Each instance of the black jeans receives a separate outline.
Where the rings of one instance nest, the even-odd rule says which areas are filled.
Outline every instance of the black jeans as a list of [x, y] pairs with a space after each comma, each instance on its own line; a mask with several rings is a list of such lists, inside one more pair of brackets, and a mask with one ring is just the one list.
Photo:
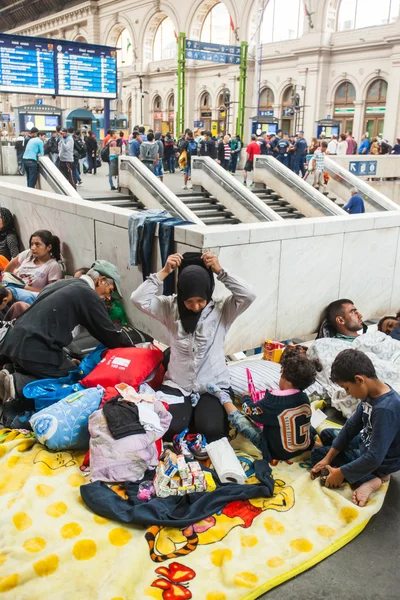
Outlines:
[[[227, 416], [225, 410], [216, 397], [208, 393], [201, 395], [197, 406], [193, 407], [189, 397], [185, 397], [184, 403], [178, 404], [173, 404], [169, 407], [169, 411], [172, 415], [172, 420], [169, 429], [163, 438], [167, 441], [172, 441], [173, 436], [180, 433], [188, 427], [190, 433], [200, 433], [204, 435], [208, 443], [215, 441], [223, 437], [227, 437], [229, 432], [229, 426]], [[176, 395], [181, 395], [180, 392], [167, 386], [162, 386], [161, 390], [167, 394]]]
[[65, 377], [72, 370], [76, 369], [76, 364], [64, 354], [63, 361], [60, 366], [19, 359], [12, 359], [12, 361], [17, 368], [20, 367], [24, 371], [38, 379], [56, 378]]
[[74, 177], [74, 163], [72, 162], [60, 161], [59, 169], [64, 176], [75, 189], [76, 187], [76, 183]]
[[97, 157], [95, 156], [91, 156], [89, 153], [88, 158], [88, 173], [92, 173], [92, 169], [94, 173], [95, 175], [97, 171]]
[[38, 175], [38, 161], [31, 159], [24, 159], [23, 162], [27, 178], [27, 186], [30, 188], [35, 188], [37, 183]]

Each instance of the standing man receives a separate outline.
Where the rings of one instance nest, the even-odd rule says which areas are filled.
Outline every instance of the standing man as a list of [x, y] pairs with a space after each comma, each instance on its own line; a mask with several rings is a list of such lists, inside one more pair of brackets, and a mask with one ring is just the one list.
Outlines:
[[164, 156], [166, 165], [168, 170], [171, 174], [175, 173], [175, 141], [169, 132], [165, 135], [164, 152]]
[[306, 172], [305, 164], [308, 146], [307, 142], [304, 137], [304, 131], [300, 130], [297, 135], [297, 139], [294, 144], [294, 169], [292, 170], [298, 175], [300, 170], [301, 177], [304, 177]]
[[[139, 129], [139, 133], [141, 138], [143, 142], [148, 141], [148, 136], [145, 135], [145, 128], [142, 126], [140, 126]], [[151, 130], [149, 130], [149, 133], [153, 133], [153, 131]]]
[[90, 131], [89, 131], [85, 140], [87, 154], [88, 160], [88, 169], [87, 174], [92, 176], [92, 174], [96, 175], [97, 169], [97, 152], [98, 148], [96, 136]]
[[59, 144], [59, 168], [61, 172], [71, 185], [76, 189], [76, 185], [74, 177], [74, 140], [72, 136], [65, 127], [60, 130], [61, 138]]
[[349, 201], [343, 208], [343, 209], [350, 214], [358, 214], [365, 213], [365, 206], [363, 198], [358, 194], [358, 190], [356, 188], [352, 188], [350, 192], [351, 193], [351, 197]]
[[139, 158], [148, 169], [154, 174], [158, 162], [159, 156], [159, 147], [158, 143], [154, 139], [154, 133], [149, 133], [147, 137], [147, 141], [142, 142], [140, 149], [140, 153]]
[[230, 139], [228, 135], [225, 135], [223, 139], [219, 142], [218, 149], [218, 162], [227, 172], [230, 164], [231, 154], [232, 153], [230, 143]]
[[237, 165], [242, 147], [242, 143], [239, 135], [236, 135], [234, 139], [231, 140], [231, 159], [230, 170], [232, 174], [235, 174], [236, 172]]
[[106, 147], [112, 136], [113, 131], [110, 128], [108, 131], [107, 129], [107, 134], [104, 139], [103, 142], [103, 147]]
[[321, 192], [323, 192], [325, 188], [324, 178], [325, 162], [325, 157], [327, 150], [327, 142], [323, 141], [317, 149], [314, 154], [311, 160], [312, 161], [314, 178], [313, 179], [313, 186]]
[[44, 156], [44, 144], [41, 138], [38, 137], [39, 131], [36, 127], [33, 127], [30, 132], [31, 139], [27, 143], [25, 151], [23, 155], [23, 162], [27, 178], [27, 186], [31, 188], [35, 188], [37, 183], [38, 173], [38, 162], [39, 156]]
[[289, 158], [288, 151], [290, 144], [289, 137], [288, 133], [284, 133], [283, 139], [278, 140], [277, 147], [278, 154], [277, 156], [277, 160], [287, 167], [289, 166]]
[[79, 129], [75, 133], [75, 130], [72, 126], [67, 130], [72, 137], [74, 142], [73, 156], [74, 160], [73, 175], [74, 173], [74, 180], [77, 186], [82, 186], [82, 181], [80, 175], [80, 159], [83, 159], [86, 155], [86, 149], [81, 137]]
[[337, 154], [338, 146], [338, 136], [334, 134], [333, 134], [330, 141], [329, 142], [327, 148], [327, 154], [330, 155], [335, 155]]
[[361, 141], [358, 152], [360, 155], [365, 154], [369, 154], [371, 145], [369, 140], [366, 134], [362, 135]]
[[217, 150], [215, 142], [212, 138], [212, 131], [205, 131], [204, 137], [200, 144], [200, 156], [208, 156], [215, 160], [217, 157]]
[[163, 169], [164, 149], [164, 145], [161, 136], [161, 132], [156, 132], [155, 135], [155, 140], [158, 146], [158, 156], [159, 156], [157, 165], [156, 166], [154, 174], [159, 178], [162, 183], [163, 181]]
[[[244, 183], [243, 181], [244, 186], [247, 186], [247, 173], [253, 171], [254, 167], [254, 156], [259, 155], [260, 153], [260, 146], [257, 141], [257, 137], [254, 133], [251, 137], [251, 143], [246, 147], [247, 159], [244, 168]], [[250, 185], [253, 186], [254, 182]]]
[[347, 145], [346, 155], [353, 155], [355, 150], [356, 144], [356, 143], [353, 137], [352, 136], [352, 132], [348, 130], [346, 139]]
[[129, 143], [129, 156], [133, 156], [138, 158], [140, 153], [140, 147], [142, 143], [142, 139], [138, 131], [133, 131], [131, 140]]

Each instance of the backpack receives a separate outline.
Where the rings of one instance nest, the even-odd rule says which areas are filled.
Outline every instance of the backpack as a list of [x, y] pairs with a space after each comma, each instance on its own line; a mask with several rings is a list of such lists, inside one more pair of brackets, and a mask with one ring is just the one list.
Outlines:
[[74, 137], [74, 150], [79, 156], [79, 158], [84, 158], [86, 155], [86, 149], [85, 145], [82, 141], [81, 139]]
[[156, 157], [159, 152], [159, 147], [157, 142], [143, 142], [141, 147], [143, 148], [144, 152], [144, 160], [150, 162], [150, 161], [154, 162], [156, 159]]
[[109, 163], [110, 150], [109, 145], [108, 143], [101, 151], [101, 160], [106, 163]]
[[197, 144], [194, 140], [190, 140], [188, 143], [188, 151], [189, 155], [197, 155]]

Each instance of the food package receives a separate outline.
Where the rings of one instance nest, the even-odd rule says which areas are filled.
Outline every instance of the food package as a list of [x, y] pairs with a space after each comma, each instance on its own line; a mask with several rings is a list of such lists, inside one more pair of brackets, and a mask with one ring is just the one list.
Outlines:
[[215, 490], [216, 489], [216, 485], [212, 475], [210, 472], [205, 472], [204, 474], [207, 487], [207, 492], [211, 492]]
[[187, 488], [187, 492], [188, 494], [193, 493], [197, 490], [196, 489], [194, 485], [189, 485]]
[[176, 491], [178, 496], [181, 496], [186, 495], [187, 491], [187, 489], [188, 488], [180, 486], [182, 487], [179, 487]]
[[181, 481], [179, 476], [178, 475], [174, 475], [170, 480], [170, 487], [173, 491], [174, 488], [175, 490], [179, 488], [181, 484]]
[[177, 459], [177, 455], [171, 451], [167, 449], [164, 459], [164, 471], [167, 476], [172, 477], [176, 474], [178, 470]]
[[181, 454], [176, 456], [176, 461], [179, 472], [179, 474], [182, 480], [189, 480], [189, 478], [190, 474], [188, 465], [186, 462], [185, 457]]
[[277, 363], [279, 363], [283, 352], [284, 346], [282, 343], [268, 340], [264, 343], [263, 350], [263, 359]]
[[157, 482], [158, 485], [163, 486], [169, 486], [170, 480], [170, 476], [165, 473], [165, 468], [163, 463], [159, 463], [159, 464], [156, 469], [156, 473], [154, 478], [154, 482]]

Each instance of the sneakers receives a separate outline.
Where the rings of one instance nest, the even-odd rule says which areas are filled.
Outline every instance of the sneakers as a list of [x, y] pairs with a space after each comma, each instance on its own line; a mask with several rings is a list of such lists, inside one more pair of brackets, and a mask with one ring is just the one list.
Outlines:
[[76, 186], [80, 186], [79, 187], [83, 185], [83, 182], [82, 181], [78, 181], [76, 184]]
[[181, 187], [183, 188], [182, 189], [186, 190], [189, 188], [187, 187], [189, 186], [185, 185]]
[[176, 434], [173, 438], [173, 445], [175, 450], [177, 454], [181, 454], [187, 459], [192, 460], [194, 457], [188, 446], [188, 444], [185, 438], [186, 434], [188, 433], [188, 429], [184, 429], [180, 434]]
[[190, 451], [197, 460], [204, 460], [208, 458], [208, 454], [205, 448], [206, 444], [207, 444], [205, 436], [201, 434], [187, 434], [186, 439], [187, 445]]

